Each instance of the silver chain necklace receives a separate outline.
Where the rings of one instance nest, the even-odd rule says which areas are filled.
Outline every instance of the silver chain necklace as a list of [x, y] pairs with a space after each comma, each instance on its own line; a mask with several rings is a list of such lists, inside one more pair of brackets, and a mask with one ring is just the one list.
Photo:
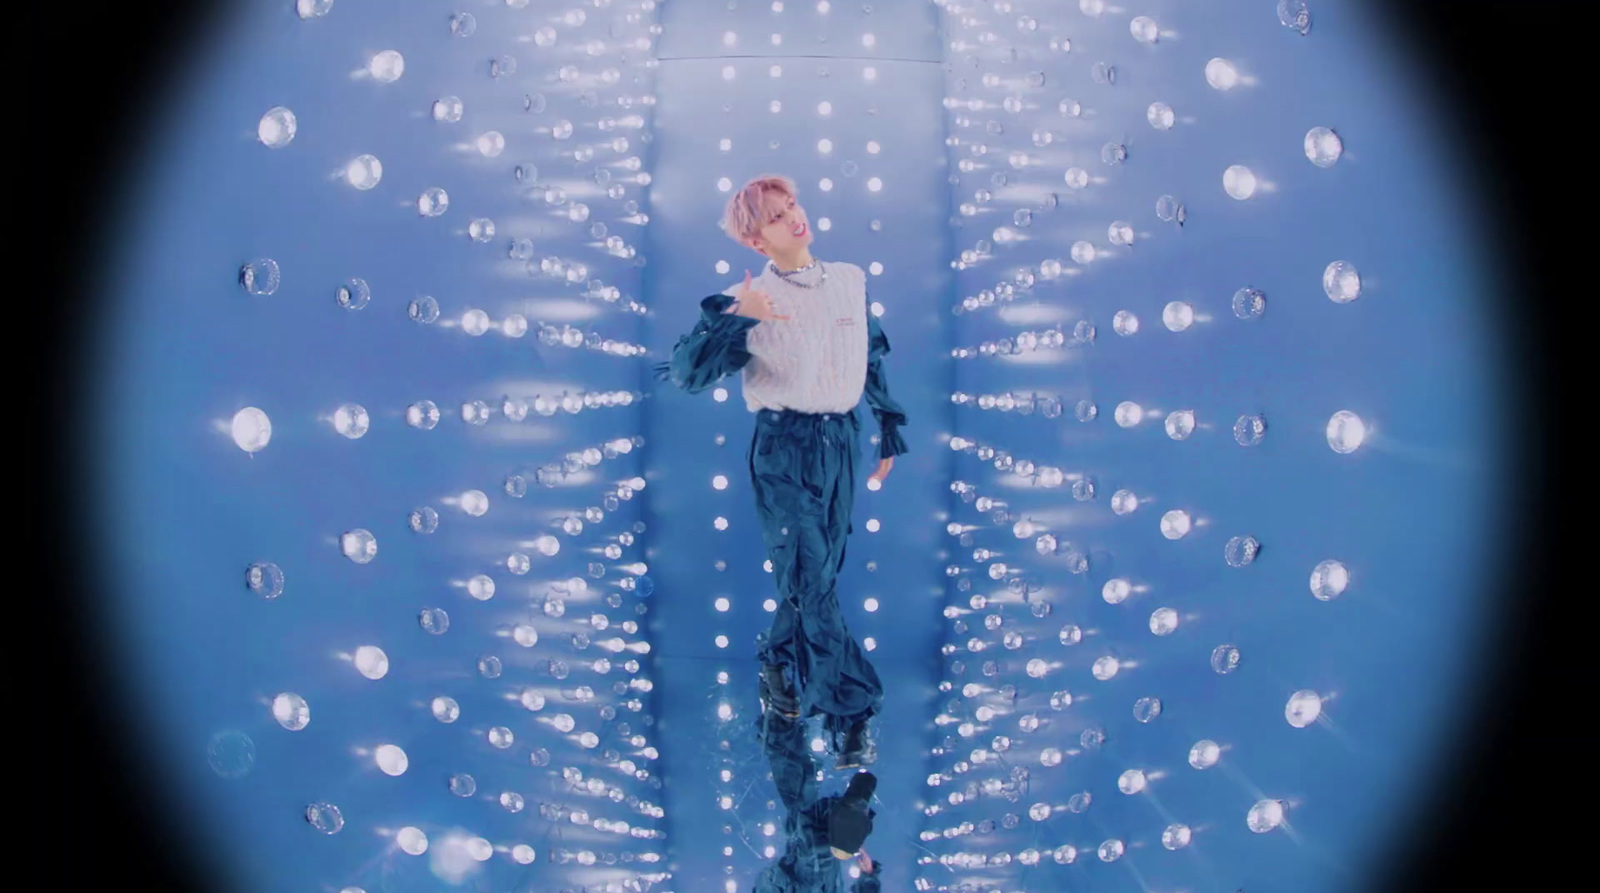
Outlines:
[[[813, 289], [825, 283], [828, 277], [828, 272], [825, 266], [818, 259], [813, 259], [812, 263], [800, 268], [787, 272], [779, 271], [774, 262], [769, 261], [769, 267], [773, 272], [789, 285], [806, 289]], [[807, 271], [821, 264], [821, 278], [817, 283], [809, 284], [793, 281], [790, 277]]]

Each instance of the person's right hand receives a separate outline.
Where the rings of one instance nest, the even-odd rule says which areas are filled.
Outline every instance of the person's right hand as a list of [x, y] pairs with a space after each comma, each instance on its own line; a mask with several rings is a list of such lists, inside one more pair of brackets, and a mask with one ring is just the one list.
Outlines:
[[873, 861], [864, 848], [857, 853], [857, 861], [862, 870], [869, 874], [873, 872]]
[[751, 287], [751, 273], [747, 270], [747, 277], [733, 304], [727, 312], [761, 321], [780, 320], [790, 320], [789, 316], [775, 313], [770, 296], [764, 292]]

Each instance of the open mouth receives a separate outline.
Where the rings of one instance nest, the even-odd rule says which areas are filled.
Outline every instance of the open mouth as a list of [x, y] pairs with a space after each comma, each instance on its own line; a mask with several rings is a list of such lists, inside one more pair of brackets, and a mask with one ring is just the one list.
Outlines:
[[808, 224], [804, 224], [792, 233], [797, 237], [803, 237], [808, 231]]

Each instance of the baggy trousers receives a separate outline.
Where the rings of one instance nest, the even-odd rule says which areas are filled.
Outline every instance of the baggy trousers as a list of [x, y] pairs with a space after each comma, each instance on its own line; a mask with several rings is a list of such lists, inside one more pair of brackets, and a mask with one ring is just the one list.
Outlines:
[[802, 716], [820, 715], [837, 751], [850, 724], [875, 717], [882, 707], [883, 688], [876, 672], [845, 625], [835, 585], [845, 557], [847, 536], [854, 530], [851, 521], [859, 446], [860, 421], [855, 412], [816, 414], [787, 410], [758, 412], [748, 460], [764, 543], [776, 577], [778, 605], [771, 629], [759, 652], [762, 662], [786, 667], [794, 680]]

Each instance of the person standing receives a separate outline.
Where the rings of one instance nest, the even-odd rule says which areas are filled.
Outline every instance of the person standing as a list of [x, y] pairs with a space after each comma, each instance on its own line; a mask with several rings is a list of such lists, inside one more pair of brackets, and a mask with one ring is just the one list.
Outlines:
[[760, 276], [701, 300], [702, 316], [694, 330], [677, 341], [670, 362], [654, 366], [656, 377], [696, 394], [735, 372], [742, 372], [745, 403], [756, 419], [748, 461], [762, 535], [779, 590], [778, 609], [759, 654], [763, 679], [794, 696], [796, 718], [820, 715], [839, 769], [857, 768], [874, 760], [868, 725], [881, 709], [884, 690], [877, 674], [843, 620], [835, 587], [851, 531], [860, 423], [855, 407], [865, 395], [880, 426], [879, 463], [870, 479], [882, 482], [897, 456], [909, 451], [898, 430], [907, 423], [906, 413], [890, 395], [884, 363], [891, 346], [870, 308], [863, 269], [853, 264], [820, 261], [810, 256], [810, 224], [789, 179], [770, 175], [749, 181], [729, 202], [722, 227], [732, 237], [771, 259]]

